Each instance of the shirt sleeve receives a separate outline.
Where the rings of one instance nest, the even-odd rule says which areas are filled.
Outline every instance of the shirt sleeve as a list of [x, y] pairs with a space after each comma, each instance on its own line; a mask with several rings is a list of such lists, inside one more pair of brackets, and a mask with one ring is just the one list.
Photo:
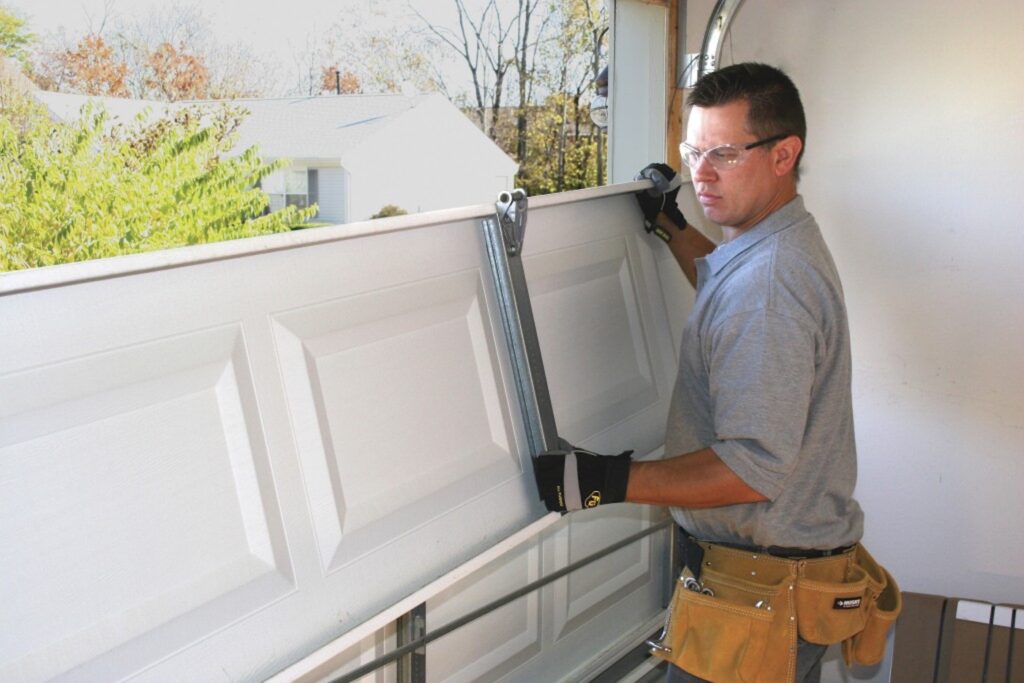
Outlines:
[[722, 461], [752, 488], [773, 500], [780, 494], [799, 457], [806, 427], [815, 373], [816, 334], [805, 322], [766, 309], [737, 313], [722, 321], [712, 331], [708, 353], [709, 385], [716, 441], [710, 445]]

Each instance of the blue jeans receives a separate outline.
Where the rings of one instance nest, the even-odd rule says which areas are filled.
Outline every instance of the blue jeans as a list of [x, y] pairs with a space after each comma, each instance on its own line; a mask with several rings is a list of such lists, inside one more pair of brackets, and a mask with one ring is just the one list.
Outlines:
[[[821, 672], [821, 663], [828, 646], [808, 643], [802, 640], [798, 640], [797, 667], [795, 683], [819, 683]], [[698, 678], [669, 663], [666, 679], [666, 683], [709, 683], [704, 679]]]

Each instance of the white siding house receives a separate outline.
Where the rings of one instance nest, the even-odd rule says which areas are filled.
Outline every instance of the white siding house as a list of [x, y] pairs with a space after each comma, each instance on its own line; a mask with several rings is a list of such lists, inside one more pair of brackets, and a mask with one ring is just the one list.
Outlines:
[[[288, 159], [288, 168], [263, 180], [262, 186], [271, 199], [271, 210], [292, 203], [303, 207], [316, 202], [319, 210], [315, 220], [331, 223], [345, 223], [368, 219], [388, 205], [398, 206], [410, 213], [492, 202], [500, 191], [511, 189], [518, 164], [469, 121], [463, 113], [439, 93], [410, 95], [356, 95], [240, 100], [230, 102], [251, 112], [240, 127], [237, 151], [256, 145], [265, 160]], [[114, 98], [92, 97], [37, 91], [36, 96], [57, 119], [75, 118], [90, 99], [101, 105], [116, 119], [127, 122], [146, 111], [157, 116], [173, 106], [187, 105]]]

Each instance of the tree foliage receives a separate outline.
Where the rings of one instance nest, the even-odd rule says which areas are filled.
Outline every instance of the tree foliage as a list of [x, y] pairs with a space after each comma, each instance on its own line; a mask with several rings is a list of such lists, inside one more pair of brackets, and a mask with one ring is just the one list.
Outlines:
[[358, 94], [362, 92], [362, 86], [357, 75], [347, 69], [343, 70], [336, 64], [332, 64], [322, 68], [321, 75], [321, 91], [326, 92], [334, 92], [337, 94]]
[[162, 118], [142, 117], [129, 124], [114, 124], [103, 110], [88, 104], [78, 120], [54, 123], [37, 103], [12, 92], [5, 82], [0, 87], [0, 271], [35, 267], [285, 231], [315, 214], [316, 206], [303, 210], [291, 207], [267, 214], [267, 196], [257, 188], [258, 181], [287, 162], [263, 163], [254, 147], [236, 156], [228, 155], [245, 112], [235, 108], [180, 107]]
[[22, 62], [27, 58], [27, 50], [35, 41], [35, 36], [27, 30], [24, 19], [17, 16], [0, 4], [0, 56], [5, 55]]
[[61, 51], [52, 55], [46, 71], [43, 76], [43, 85], [68, 90], [86, 95], [124, 97], [129, 95], [127, 84], [128, 69], [126, 64], [118, 60], [112, 47], [99, 35], [91, 34], [82, 38], [75, 48]]
[[207, 96], [210, 79], [209, 70], [200, 58], [185, 51], [183, 47], [175, 48], [172, 44], [164, 42], [146, 56], [148, 72], [145, 84], [150, 91], [158, 94], [157, 100], [172, 101], [201, 99]]
[[272, 77], [273, 68], [262, 58], [245, 45], [224, 43], [216, 40], [201, 6], [172, 3], [155, 8], [141, 19], [105, 17], [81, 37], [70, 39], [63, 34], [47, 36], [25, 61], [32, 78], [44, 90], [92, 95], [109, 95], [161, 101], [252, 97], [262, 95]]

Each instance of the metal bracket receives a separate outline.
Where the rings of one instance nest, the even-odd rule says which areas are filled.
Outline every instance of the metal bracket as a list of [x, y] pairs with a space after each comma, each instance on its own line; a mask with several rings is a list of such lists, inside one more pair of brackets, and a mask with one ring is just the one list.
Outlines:
[[559, 447], [559, 442], [525, 275], [521, 258], [526, 225], [527, 199], [524, 190], [518, 189], [511, 192], [502, 192], [497, 200], [495, 218], [483, 219], [482, 225], [499, 311], [502, 321], [531, 457]]
[[527, 215], [527, 196], [523, 189], [517, 188], [511, 192], [507, 191], [500, 193], [496, 205], [496, 217], [504, 238], [507, 252], [511, 257], [520, 253], [524, 241]]

